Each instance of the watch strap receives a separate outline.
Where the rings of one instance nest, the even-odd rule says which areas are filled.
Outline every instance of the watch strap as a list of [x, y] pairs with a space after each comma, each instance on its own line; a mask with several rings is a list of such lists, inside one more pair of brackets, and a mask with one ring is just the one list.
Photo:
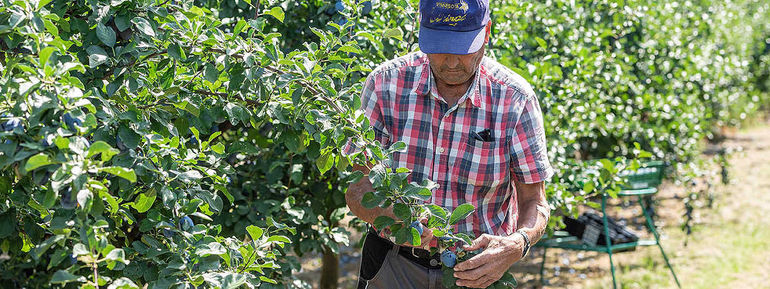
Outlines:
[[516, 233], [519, 233], [523, 238], [525, 242], [522, 254], [522, 259], [527, 256], [531, 246], [530, 242], [529, 237], [524, 231], [520, 229], [521, 230], [517, 230]]

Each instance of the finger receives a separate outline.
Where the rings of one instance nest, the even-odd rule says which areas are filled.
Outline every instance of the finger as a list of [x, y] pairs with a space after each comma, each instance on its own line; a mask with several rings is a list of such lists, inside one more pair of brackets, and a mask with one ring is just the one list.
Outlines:
[[[478, 280], [481, 276], [487, 275], [488, 268], [484, 268], [487, 266], [480, 266], [480, 267], [468, 270], [462, 271], [455, 271], [453, 274], [454, 277], [459, 279], [461, 280], [470, 281], [474, 281]], [[456, 265], [455, 268], [457, 267]]]
[[481, 282], [482, 277], [487, 275], [487, 271], [482, 268], [476, 268], [476, 269], [465, 271], [454, 271], [453, 275], [458, 281], [469, 282]]
[[458, 263], [454, 268], [455, 272], [472, 270], [480, 267], [483, 265], [491, 263], [489, 259], [489, 255], [483, 252], [465, 261]]
[[479, 287], [480, 288], [486, 288], [488, 287], [498, 280], [499, 280], [499, 277], [496, 281], [495, 278], [488, 278], [490, 279]]
[[421, 236], [421, 247], [424, 247], [422, 248], [429, 246], [431, 241], [434, 237], [433, 232], [432, 234], [432, 229], [426, 228], [425, 228], [422, 235]]
[[489, 282], [493, 279], [488, 275], [483, 275], [478, 278], [479, 279], [473, 280], [458, 279], [456, 283], [457, 286], [463, 286], [473, 288], [486, 288], [485, 284], [490, 284], [494, 282]]
[[433, 237], [432, 229], [433, 231], [433, 229], [423, 226], [423, 232], [421, 236], [422, 238], [429, 237]]
[[463, 249], [467, 251], [471, 251], [486, 247], [490, 241], [489, 235], [487, 234], [482, 234], [481, 236], [477, 238], [472, 242], [470, 246], [464, 246]]

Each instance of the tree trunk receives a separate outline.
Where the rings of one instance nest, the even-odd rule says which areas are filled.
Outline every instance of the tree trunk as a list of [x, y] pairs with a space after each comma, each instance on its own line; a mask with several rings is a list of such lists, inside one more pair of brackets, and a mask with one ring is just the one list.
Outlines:
[[321, 273], [320, 288], [323, 289], [334, 289], [338, 288], [339, 266], [339, 258], [338, 254], [333, 253], [331, 249], [323, 245], [323, 252]]

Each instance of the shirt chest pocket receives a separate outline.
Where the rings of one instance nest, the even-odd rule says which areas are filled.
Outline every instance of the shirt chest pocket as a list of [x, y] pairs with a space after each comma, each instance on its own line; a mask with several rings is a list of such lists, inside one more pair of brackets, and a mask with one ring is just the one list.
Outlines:
[[461, 184], [464, 183], [473, 186], [475, 190], [488, 190], [493, 189], [509, 179], [509, 166], [507, 149], [504, 141], [500, 140], [496, 140], [487, 142], [470, 138], [462, 140], [460, 148], [458, 152], [458, 162], [455, 161], [454, 172]]

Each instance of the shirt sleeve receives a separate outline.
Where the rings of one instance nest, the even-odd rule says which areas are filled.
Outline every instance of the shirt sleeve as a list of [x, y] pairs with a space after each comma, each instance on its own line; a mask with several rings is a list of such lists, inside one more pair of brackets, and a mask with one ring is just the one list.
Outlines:
[[[386, 127], [381, 103], [382, 99], [378, 94], [382, 91], [377, 88], [380, 86], [380, 76], [374, 73], [370, 74], [365, 83], [361, 95], [361, 106], [359, 109], [367, 118], [374, 132], [375, 141], [380, 142], [384, 147], [388, 147], [390, 144], [390, 134]], [[348, 155], [361, 151], [359, 146], [363, 143], [356, 142], [356, 138], [355, 137], [348, 139], [347, 143], [343, 148], [343, 153]]]
[[536, 183], [548, 180], [554, 173], [549, 160], [547, 152], [543, 118], [538, 99], [534, 95], [526, 98], [522, 111], [514, 127], [511, 139], [510, 148], [512, 164], [511, 169], [512, 175], [515, 181], [530, 184]]

